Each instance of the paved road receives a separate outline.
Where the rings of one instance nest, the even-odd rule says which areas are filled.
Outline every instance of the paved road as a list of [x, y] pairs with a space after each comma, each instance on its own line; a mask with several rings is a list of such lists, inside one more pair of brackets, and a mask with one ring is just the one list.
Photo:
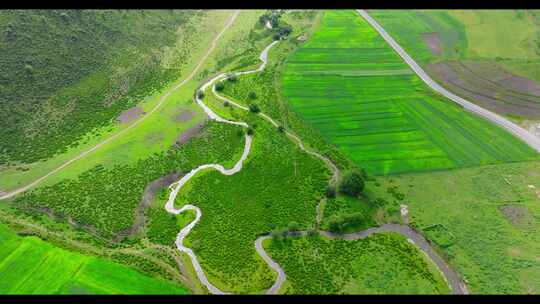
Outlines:
[[512, 122], [503, 117], [485, 109], [454, 94], [450, 92], [435, 82], [405, 51], [365, 10], [356, 10], [386, 41], [403, 59], [411, 68], [429, 87], [451, 100], [457, 103], [466, 109], [481, 116], [498, 125], [506, 129], [529, 145], [538, 152], [540, 152], [540, 139]]
[[204, 55], [199, 61], [197, 65], [185, 79], [165, 93], [160, 99], [157, 105], [148, 112], [148, 113], [132, 123], [131, 125], [108, 138], [91, 148], [74, 157], [41, 177], [33, 181], [27, 185], [9, 192], [0, 193], [0, 200], [6, 199], [28, 190], [41, 182], [50, 176], [54, 174], [76, 161], [82, 158], [106, 144], [114, 140], [142, 122], [155, 112], [165, 101], [170, 95], [181, 87], [195, 76], [195, 75], [204, 63], [210, 54], [215, 48], [218, 41], [224, 33], [232, 24], [238, 15], [240, 11], [236, 10], [231, 16], [224, 27], [212, 41], [210, 47]]

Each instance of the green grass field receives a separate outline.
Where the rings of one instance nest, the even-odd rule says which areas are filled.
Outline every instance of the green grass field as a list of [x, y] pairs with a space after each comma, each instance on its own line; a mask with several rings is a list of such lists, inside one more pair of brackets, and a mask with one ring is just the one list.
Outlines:
[[287, 286], [282, 292], [289, 294], [444, 294], [451, 293], [442, 276], [433, 263], [429, 260], [403, 237], [392, 233], [385, 233], [371, 236], [365, 239], [353, 241], [337, 240], [331, 240], [321, 237], [292, 237], [282, 240], [269, 240], [265, 242], [265, 247], [274, 260], [282, 266], [287, 276]]
[[313, 37], [288, 59], [283, 81], [283, 92], [292, 107], [310, 124], [319, 130], [324, 138], [337, 146], [358, 165], [376, 175], [452, 168], [533, 159], [538, 156], [533, 150], [507, 132], [478, 117], [468, 113], [449, 101], [444, 100], [430, 91], [408, 68], [379, 35], [355, 11], [329, 11], [324, 14], [320, 27]]
[[378, 179], [380, 187], [367, 186], [374, 195], [389, 200], [396, 200], [386, 191], [391, 187], [395, 187], [397, 192], [404, 194], [403, 200], [395, 203], [402, 203], [408, 206], [411, 223], [420, 229], [426, 237], [436, 244], [451, 266], [464, 277], [472, 294], [514, 294], [521, 293], [536, 294], [540, 292], [540, 234], [538, 227], [540, 220], [540, 161], [509, 164], [501, 164], [439, 172], [397, 175]]
[[189, 292], [185, 288], [175, 284], [147, 276], [125, 266], [103, 259], [72, 252], [56, 247], [35, 237], [20, 237], [10, 231], [8, 227], [0, 224], [0, 241], [2, 245], [0, 249], [0, 294], [7, 294], [185, 294]]

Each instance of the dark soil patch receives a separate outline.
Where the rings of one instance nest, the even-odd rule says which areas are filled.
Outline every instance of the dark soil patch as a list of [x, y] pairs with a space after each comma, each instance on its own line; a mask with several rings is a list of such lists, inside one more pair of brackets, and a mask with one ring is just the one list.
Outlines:
[[470, 100], [481, 106], [497, 113], [505, 115], [508, 114], [530, 119], [536, 119], [540, 118], [540, 102], [539, 98], [512, 89], [507, 85], [502, 85], [504, 79], [508, 79], [508, 74], [499, 68], [486, 67], [491, 63], [448, 61], [428, 65], [427, 69], [435, 78], [443, 82], [447, 88], [458, 95]]
[[145, 114], [145, 113], [141, 107], [136, 106], [124, 111], [118, 116], [117, 121], [120, 123], [127, 123], [132, 121]]
[[179, 179], [183, 174], [179, 173], [171, 173], [161, 177], [151, 182], [146, 186], [141, 200], [137, 208], [135, 220], [133, 225], [127, 229], [120, 232], [114, 237], [113, 242], [120, 242], [126, 237], [131, 236], [137, 234], [146, 222], [145, 210], [150, 206], [157, 192], [161, 189], [168, 186]]
[[199, 136], [201, 131], [206, 123], [206, 120], [201, 123], [197, 124], [180, 134], [176, 139], [174, 145], [179, 146], [185, 143], [195, 136]]
[[429, 49], [434, 56], [438, 56], [442, 55], [442, 44], [439, 36], [438, 33], [434, 32], [432, 33], [426, 33], [422, 34], [422, 37]]
[[529, 212], [525, 205], [502, 205], [498, 207], [502, 214], [509, 220], [511, 224], [517, 227], [522, 228], [534, 227], [534, 218]]
[[181, 112], [173, 117], [173, 118], [175, 122], [185, 122], [191, 120], [196, 114], [197, 113], [193, 110], [185, 110]]

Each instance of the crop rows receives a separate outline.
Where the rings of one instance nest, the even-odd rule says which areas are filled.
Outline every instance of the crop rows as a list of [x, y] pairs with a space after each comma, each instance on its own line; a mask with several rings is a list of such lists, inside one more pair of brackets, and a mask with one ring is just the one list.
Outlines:
[[0, 239], [3, 245], [0, 249], [0, 294], [52, 294], [56, 293], [73, 294], [95, 293], [100, 294], [115, 294], [122, 293], [126, 294], [161, 293], [186, 293], [185, 289], [171, 284], [162, 280], [151, 278], [125, 266], [102, 259], [83, 255], [55, 247], [35, 237], [26, 237], [22, 238], [14, 234], [4, 226], [0, 226]]
[[303, 119], [317, 129], [327, 141], [337, 146], [358, 165], [376, 175], [471, 166], [503, 162], [527, 160], [535, 158], [537, 153], [507, 132], [433, 94], [366, 22], [353, 11], [330, 11], [325, 13], [320, 28], [307, 43], [294, 53], [288, 61], [283, 79], [283, 92], [292, 107]]

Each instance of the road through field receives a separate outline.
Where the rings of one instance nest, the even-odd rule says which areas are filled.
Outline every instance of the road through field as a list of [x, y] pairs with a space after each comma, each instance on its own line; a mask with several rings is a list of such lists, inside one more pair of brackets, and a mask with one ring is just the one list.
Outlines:
[[364, 10], [357, 10], [358, 13], [372, 26], [412, 69], [429, 87], [468, 110], [479, 115], [496, 124], [506, 129], [529, 145], [532, 148], [539, 152], [540, 152], [540, 139], [507, 119], [483, 108], [456, 95], [450, 92], [435, 82], [405, 51], [384, 29], [380, 24], [376, 21]]
[[126, 128], [108, 138], [91, 148], [85, 151], [73, 158], [67, 161], [58, 167], [32, 182], [27, 185], [9, 192], [0, 193], [0, 200], [6, 199], [28, 190], [29, 189], [35, 186], [50, 176], [56, 173], [76, 161], [82, 158], [106, 144], [112, 141], [125, 133], [142, 122], [148, 117], [158, 110], [160, 107], [170, 95], [192, 79], [206, 60], [210, 54], [215, 48], [218, 41], [224, 33], [233, 23], [240, 12], [239, 10], [235, 10], [223, 28], [212, 41], [210, 47], [199, 61], [197, 65], [187, 77], [164, 94], [160, 99], [156, 106], [150, 110], [147, 114], [136, 120]]
[[[214, 169], [225, 175], [232, 175], [240, 171], [251, 149], [252, 137], [246, 134], [244, 152], [232, 169], [225, 169], [221, 164], [208, 164], [202, 165], [192, 170], [178, 181], [170, 185], [171, 192], [165, 207], [166, 211], [176, 215], [189, 210], [195, 211], [197, 217], [182, 229], [177, 235], [176, 244], [177, 248], [189, 256], [200, 281], [213, 294], [228, 294], [209, 282], [193, 250], [183, 245], [183, 240], [199, 221], [202, 216], [202, 210], [193, 204], [187, 204], [178, 209], [174, 207], [176, 197], [183, 186], [201, 170]], [[410, 240], [436, 264], [454, 294], [468, 294], [467, 289], [457, 273], [448, 267], [442, 258], [437, 255], [423, 236], [405, 225], [386, 224], [379, 227], [371, 228], [355, 233], [340, 235], [325, 231], [318, 231], [322, 235], [329, 238], [342, 238], [348, 240], [354, 240], [364, 238], [374, 233], [389, 232], [397, 232]], [[274, 41], [263, 50], [260, 56], [262, 63], [257, 69], [253, 70], [228, 74], [222, 73], [212, 78], [199, 89], [204, 92], [210, 85], [214, 95], [220, 99], [228, 102], [232, 105], [249, 112], [248, 108], [218, 94], [215, 89], [215, 84], [226, 79], [232, 75], [238, 76], [263, 71], [267, 63], [269, 50], [279, 41]], [[262, 258], [278, 275], [276, 281], [265, 293], [270, 294], [277, 294], [286, 279], [286, 275], [283, 269], [266, 253], [262, 244], [264, 240], [270, 238], [270, 235], [265, 235], [255, 239], [255, 250]], [[316, 152], [306, 149], [301, 139], [289, 131], [285, 133], [296, 143], [301, 150], [320, 159], [326, 163], [333, 173], [330, 183], [335, 183], [340, 175], [339, 170], [332, 161]], [[202, 107], [206, 114], [212, 119], [220, 122], [237, 125], [244, 128], [250, 127], [244, 122], [231, 121], [221, 117], [210, 109], [197, 94], [196, 99], [197, 104]], [[258, 113], [262, 118], [268, 121], [275, 127], [280, 127], [273, 119], [263, 113]], [[296, 232], [297, 235], [304, 235], [308, 232]]]

